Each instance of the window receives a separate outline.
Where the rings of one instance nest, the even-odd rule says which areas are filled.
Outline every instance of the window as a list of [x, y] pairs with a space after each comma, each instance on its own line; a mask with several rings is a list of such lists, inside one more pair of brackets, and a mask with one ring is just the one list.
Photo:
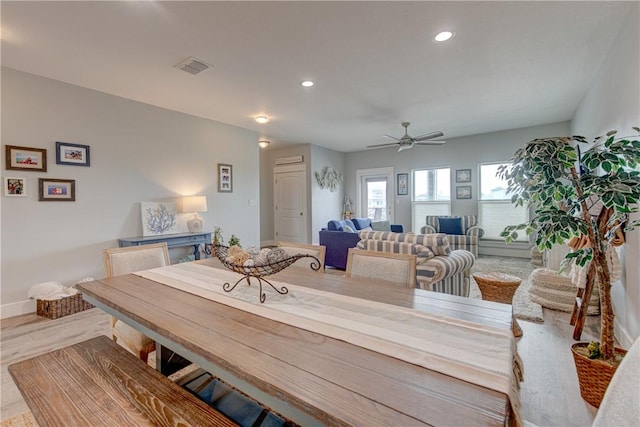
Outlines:
[[417, 233], [426, 222], [426, 215], [450, 215], [451, 207], [450, 186], [450, 168], [439, 168], [435, 169], [428, 169], [412, 170], [412, 231]]
[[[483, 239], [503, 240], [500, 234], [506, 226], [519, 224], [528, 221], [529, 215], [527, 206], [517, 207], [510, 202], [511, 196], [506, 194], [507, 187], [507, 183], [499, 177], [497, 175], [498, 168], [502, 165], [507, 163], [480, 164], [480, 195], [478, 204], [480, 225], [484, 230], [484, 234]], [[530, 238], [523, 232], [519, 234], [517, 241], [528, 242]]]

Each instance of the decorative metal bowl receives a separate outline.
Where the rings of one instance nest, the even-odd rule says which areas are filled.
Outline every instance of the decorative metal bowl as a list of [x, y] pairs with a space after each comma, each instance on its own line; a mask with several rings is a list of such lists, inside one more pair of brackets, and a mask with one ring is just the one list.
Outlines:
[[231, 263], [226, 260], [229, 247], [222, 245], [215, 245], [215, 253], [217, 257], [224, 266], [233, 271], [243, 275], [236, 283], [232, 285], [228, 282], [223, 284], [223, 290], [230, 293], [241, 281], [246, 280], [248, 285], [251, 286], [251, 278], [257, 279], [259, 285], [260, 301], [262, 304], [266, 299], [266, 295], [263, 291], [263, 281], [280, 294], [288, 294], [288, 289], [284, 286], [278, 288], [268, 281], [265, 277], [276, 273], [288, 267], [300, 259], [305, 258], [312, 258], [310, 264], [310, 268], [315, 271], [320, 270], [321, 264], [318, 258], [309, 254], [297, 254], [275, 261], [258, 265], [244, 265]]

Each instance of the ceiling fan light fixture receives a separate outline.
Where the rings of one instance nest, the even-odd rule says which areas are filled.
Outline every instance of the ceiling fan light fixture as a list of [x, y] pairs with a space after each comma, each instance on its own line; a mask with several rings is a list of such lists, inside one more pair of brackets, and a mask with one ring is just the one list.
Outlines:
[[455, 34], [451, 31], [442, 31], [435, 35], [434, 39], [432, 39], [436, 42], [443, 42], [451, 39], [454, 35]]

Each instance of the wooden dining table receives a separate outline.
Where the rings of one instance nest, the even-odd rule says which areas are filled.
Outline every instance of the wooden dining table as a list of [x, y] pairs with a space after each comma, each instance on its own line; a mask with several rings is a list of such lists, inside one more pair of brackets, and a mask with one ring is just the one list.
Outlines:
[[[270, 319], [189, 293], [134, 274], [127, 274], [76, 285], [86, 300], [141, 331], [162, 346], [170, 349], [257, 400], [274, 411], [300, 425], [423, 426], [497, 426], [510, 424], [510, 405], [508, 394], [484, 387], [338, 339]], [[292, 266], [267, 279], [351, 297], [384, 303], [493, 328], [511, 331], [512, 316], [511, 305], [393, 286], [379, 281], [348, 278], [338, 274], [321, 273]], [[195, 262], [213, 269], [225, 269], [217, 259], [212, 258]]]

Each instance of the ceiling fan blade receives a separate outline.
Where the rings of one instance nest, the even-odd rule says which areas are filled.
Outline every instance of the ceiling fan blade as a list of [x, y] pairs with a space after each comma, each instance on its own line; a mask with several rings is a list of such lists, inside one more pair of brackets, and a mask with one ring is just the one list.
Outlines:
[[398, 143], [394, 142], [393, 143], [389, 143], [373, 145], [366, 146], [366, 148], [379, 148], [391, 146], [396, 145], [398, 145]]
[[413, 138], [415, 142], [416, 141], [423, 141], [427, 140], [444, 136], [444, 134], [440, 131], [436, 131], [426, 134]]
[[438, 140], [431, 140], [427, 141], [418, 141], [414, 144], [421, 145], [442, 145], [446, 143], [446, 141]]
[[400, 141], [400, 139], [390, 135], [384, 134], [385, 137], [392, 139], [396, 141]]
[[400, 152], [413, 148], [414, 144], [413, 142], [409, 143], [405, 143], [401, 144], [400, 145], [397, 151]]

